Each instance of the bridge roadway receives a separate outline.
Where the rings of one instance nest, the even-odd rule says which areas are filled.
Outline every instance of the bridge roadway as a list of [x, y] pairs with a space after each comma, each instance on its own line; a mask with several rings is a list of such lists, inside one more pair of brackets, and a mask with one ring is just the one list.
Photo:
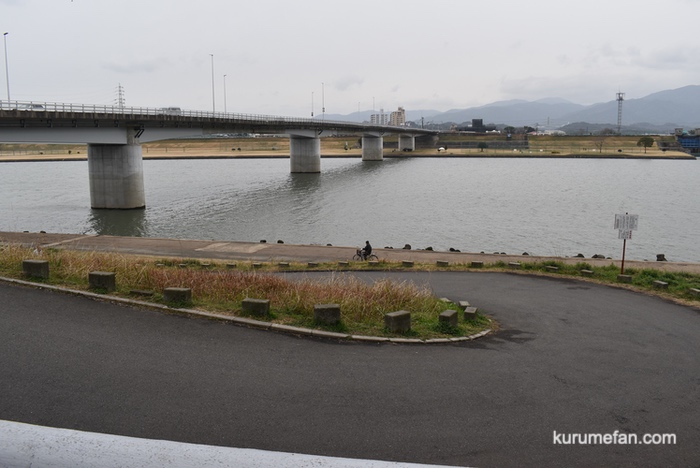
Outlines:
[[423, 136], [435, 139], [438, 132], [424, 129], [276, 116], [190, 111], [173, 108], [120, 107], [77, 104], [0, 101], [0, 142], [27, 143], [88, 143], [88, 160], [91, 206], [98, 209], [137, 209], [145, 207], [145, 197], [141, 142], [224, 133], [271, 133], [288, 134], [290, 138], [290, 173], [318, 173], [321, 169], [320, 136], [336, 133], [362, 133], [362, 161], [381, 161], [383, 157], [383, 136], [389, 134], [399, 134], [399, 150], [411, 151], [415, 149], [415, 137]]
[[[697, 309], [621, 289], [570, 279], [481, 272], [399, 273], [366, 272], [357, 274], [368, 281], [384, 277], [430, 285], [436, 295], [456, 300], [466, 298], [496, 319], [501, 327], [496, 333], [475, 341], [445, 345], [401, 345], [335, 342], [284, 335], [128, 307], [32, 288], [0, 284], [0, 419], [60, 428], [151, 439], [227, 447], [350, 458], [484, 467], [557, 466], [700, 466], [698, 411], [700, 377], [700, 316]], [[675, 445], [556, 445], [555, 434], [616, 434], [676, 434]], [[99, 448], [103, 463], [123, 451], [122, 439], [101, 439], [71, 432], [58, 434], [58, 439], [80, 447], [79, 456]], [[133, 466], [157, 466], [173, 459], [150, 449], [152, 441], [143, 441], [142, 462]], [[30, 437], [22, 446], [26, 464], [43, 449], [41, 442]], [[359, 466], [322, 459], [298, 466]], [[0, 423], [0, 449], [6, 437], [18, 431]], [[274, 466], [254, 459], [241, 466]]]

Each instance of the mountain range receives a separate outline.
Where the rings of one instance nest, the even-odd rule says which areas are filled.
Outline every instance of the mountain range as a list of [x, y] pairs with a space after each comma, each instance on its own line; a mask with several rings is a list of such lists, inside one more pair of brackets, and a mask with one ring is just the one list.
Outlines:
[[[555, 129], [575, 123], [605, 125], [616, 128], [618, 119], [618, 100], [588, 105], [577, 104], [564, 99], [554, 97], [534, 101], [518, 100], [501, 101], [477, 107], [462, 109], [454, 109], [443, 112], [432, 110], [406, 110], [406, 120], [420, 123], [422, 118], [424, 123], [441, 123], [470, 124], [473, 119], [482, 119], [484, 124], [508, 125], [516, 127], [528, 126]], [[681, 88], [657, 92], [641, 98], [622, 100], [622, 121], [623, 127], [645, 130], [671, 132], [676, 128], [694, 129], [700, 127], [700, 85], [690, 85]], [[326, 119], [358, 122], [369, 121], [372, 110], [344, 115], [325, 114]]]

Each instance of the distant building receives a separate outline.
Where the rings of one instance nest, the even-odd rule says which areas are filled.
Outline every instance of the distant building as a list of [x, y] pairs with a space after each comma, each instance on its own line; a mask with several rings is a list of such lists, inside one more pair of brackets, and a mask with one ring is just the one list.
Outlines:
[[686, 132], [681, 129], [676, 129], [675, 133], [676, 139], [679, 145], [692, 154], [700, 154], [700, 129], [691, 130], [690, 132]]
[[397, 111], [391, 112], [389, 120], [389, 125], [396, 126], [405, 126], [406, 122], [405, 111], [403, 107], [399, 107]]
[[457, 131], [462, 132], [484, 133], [488, 132], [492, 132], [496, 130], [496, 126], [494, 124], [490, 124], [484, 125], [483, 123], [483, 119], [472, 119], [472, 122], [470, 126], [460, 126], [456, 128]]
[[371, 114], [370, 121], [371, 124], [376, 125], [387, 125], [388, 123], [388, 115], [384, 113], [384, 109], [380, 109], [380, 113], [378, 114]]

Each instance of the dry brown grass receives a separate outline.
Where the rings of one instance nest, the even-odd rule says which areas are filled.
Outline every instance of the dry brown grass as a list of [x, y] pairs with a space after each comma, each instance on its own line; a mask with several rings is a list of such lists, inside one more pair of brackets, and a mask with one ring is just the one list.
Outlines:
[[279, 275], [258, 271], [249, 264], [240, 264], [236, 270], [229, 269], [223, 264], [203, 264], [194, 260], [173, 259], [169, 260], [154, 260], [112, 253], [85, 252], [54, 249], [47, 249], [41, 252], [13, 245], [5, 245], [0, 250], [0, 275], [17, 278], [23, 277], [21, 264], [24, 259], [43, 259], [49, 261], [51, 275], [47, 283], [88, 290], [88, 276], [91, 271], [116, 272], [117, 286], [116, 296], [129, 296], [132, 290], [149, 290], [154, 292], [154, 300], [162, 303], [162, 290], [171, 287], [191, 288], [194, 308], [232, 315], [241, 315], [241, 301], [247, 297], [271, 300], [272, 320], [282, 323], [314, 328], [313, 308], [317, 304], [340, 304], [344, 323], [335, 330], [358, 334], [388, 335], [384, 328], [384, 314], [405, 309], [411, 312], [414, 325], [410, 335], [423, 338], [440, 337], [475, 333], [489, 327], [489, 321], [483, 317], [478, 323], [462, 323], [458, 329], [446, 330], [439, 326], [438, 315], [450, 306], [434, 297], [429, 289], [412, 283], [383, 280], [368, 284], [351, 275], [333, 274], [323, 281], [301, 280], [288, 280]]

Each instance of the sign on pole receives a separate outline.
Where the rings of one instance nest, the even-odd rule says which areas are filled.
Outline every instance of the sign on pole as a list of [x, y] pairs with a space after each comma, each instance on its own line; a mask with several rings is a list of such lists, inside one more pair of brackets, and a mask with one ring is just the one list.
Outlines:
[[619, 230], [626, 231], [632, 231], [638, 229], [638, 215], [631, 215], [626, 213], [624, 214], [615, 214], [615, 224], [614, 228]]
[[631, 215], [627, 213], [623, 214], [616, 214], [615, 219], [614, 228], [619, 230], [618, 238], [623, 240], [623, 250], [621, 266], [621, 274], [624, 274], [624, 268], [626, 245], [626, 240], [632, 239], [632, 231], [637, 230], [638, 228], [638, 215]]
[[619, 230], [618, 239], [623, 239], [625, 240], [632, 239], [632, 231], [630, 230]]

